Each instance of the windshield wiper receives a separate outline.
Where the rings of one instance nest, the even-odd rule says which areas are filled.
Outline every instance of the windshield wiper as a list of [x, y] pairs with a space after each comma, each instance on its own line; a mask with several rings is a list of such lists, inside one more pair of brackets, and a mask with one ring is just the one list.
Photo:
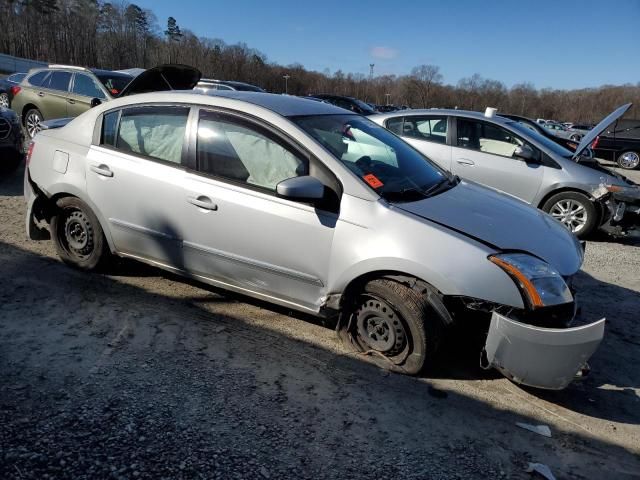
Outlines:
[[439, 193], [441, 187], [446, 184], [452, 186], [458, 183], [454, 179], [450, 179], [446, 177], [442, 177], [439, 181], [432, 185], [422, 192], [427, 197]]

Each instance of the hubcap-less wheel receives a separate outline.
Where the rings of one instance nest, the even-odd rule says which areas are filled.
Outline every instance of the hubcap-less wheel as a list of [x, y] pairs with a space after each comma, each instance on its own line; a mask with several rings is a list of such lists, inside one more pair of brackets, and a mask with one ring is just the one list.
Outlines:
[[9, 107], [9, 101], [8, 94], [4, 93], [1, 93], [0, 96], [0, 107], [10, 108]]
[[30, 137], [33, 138], [41, 129], [41, 123], [42, 121], [40, 116], [37, 112], [33, 111], [28, 114], [25, 122], [27, 131]]
[[640, 155], [635, 152], [626, 152], [619, 156], [618, 162], [621, 167], [627, 169], [633, 169], [637, 168], [640, 163]]
[[571, 140], [578, 142], [581, 141], [582, 137], [581, 135], [575, 134], [571, 136], [570, 139]]
[[63, 244], [68, 253], [76, 257], [81, 260], [86, 258], [92, 253], [94, 248], [93, 235], [91, 224], [86, 215], [82, 211], [76, 210], [68, 214], [64, 223], [63, 240]]
[[403, 323], [396, 312], [385, 302], [371, 295], [362, 296], [362, 302], [354, 314], [356, 321], [358, 338], [368, 349], [376, 351], [388, 357], [394, 357], [404, 350], [407, 342], [407, 336]]
[[562, 223], [571, 231], [577, 234], [584, 228], [588, 220], [588, 214], [584, 205], [577, 201], [572, 199], [565, 199], [559, 201], [554, 204], [549, 212], [554, 218]]

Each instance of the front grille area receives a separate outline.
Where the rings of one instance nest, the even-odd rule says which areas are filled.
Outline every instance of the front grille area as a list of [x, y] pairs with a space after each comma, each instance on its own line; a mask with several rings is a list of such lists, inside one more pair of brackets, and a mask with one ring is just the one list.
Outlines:
[[0, 118], [0, 140], [5, 139], [10, 135], [11, 131], [12, 128], [10, 123], [5, 119], [4, 118]]

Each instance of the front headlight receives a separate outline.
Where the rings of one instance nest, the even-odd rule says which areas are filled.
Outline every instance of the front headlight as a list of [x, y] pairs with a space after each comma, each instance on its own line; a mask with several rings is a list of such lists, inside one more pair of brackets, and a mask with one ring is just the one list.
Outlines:
[[488, 259], [503, 269], [516, 283], [531, 308], [537, 308], [568, 303], [574, 300], [569, 288], [560, 274], [555, 269], [545, 262], [528, 254], [520, 253], [490, 255]]

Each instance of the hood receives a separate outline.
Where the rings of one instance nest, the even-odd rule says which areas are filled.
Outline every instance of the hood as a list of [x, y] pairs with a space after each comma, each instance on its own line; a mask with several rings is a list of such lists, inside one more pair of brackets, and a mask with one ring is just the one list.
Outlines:
[[200, 71], [192, 67], [184, 65], [172, 64], [158, 66], [144, 71], [134, 78], [122, 91], [118, 97], [123, 97], [128, 95], [160, 91], [175, 90], [190, 90], [196, 86], [202, 75]]
[[462, 181], [457, 186], [438, 195], [415, 202], [395, 204], [398, 208], [457, 231], [499, 250], [507, 251], [512, 250], [528, 252], [542, 259], [558, 270], [564, 276], [572, 275], [579, 270], [583, 257], [582, 249], [577, 239], [561, 224], [545, 213], [519, 200], [467, 181]]
[[624, 115], [632, 105], [632, 102], [621, 106], [607, 116], [583, 137], [575, 151], [573, 157], [574, 159], [578, 158], [587, 147], [591, 145], [593, 141], [607, 129], [607, 127]]

